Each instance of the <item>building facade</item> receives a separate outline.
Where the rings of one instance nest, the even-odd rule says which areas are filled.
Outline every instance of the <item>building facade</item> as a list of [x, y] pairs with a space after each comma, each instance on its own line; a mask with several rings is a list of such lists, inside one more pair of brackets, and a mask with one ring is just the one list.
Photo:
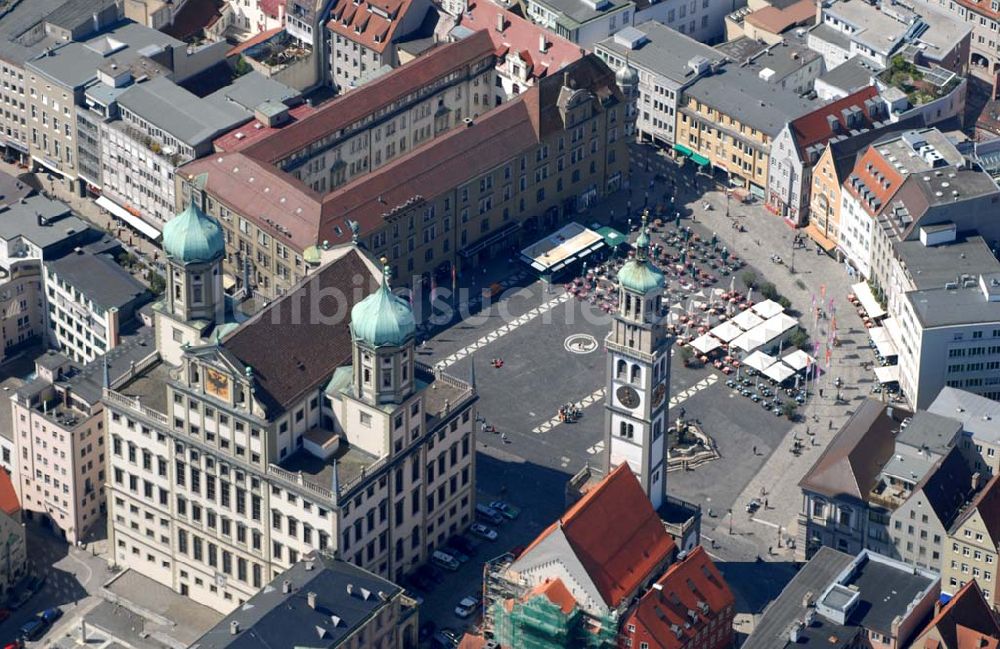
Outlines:
[[[398, 578], [426, 561], [433, 550], [471, 523], [474, 504], [474, 430], [476, 393], [473, 385], [429, 371], [415, 361], [413, 316], [406, 302], [390, 293], [387, 268], [378, 288], [362, 301], [357, 286], [369, 284], [378, 271], [360, 250], [351, 247], [257, 317], [241, 324], [229, 319], [221, 288], [221, 266], [225, 248], [221, 227], [193, 204], [164, 228], [164, 246], [169, 266], [166, 299], [154, 306], [159, 362], [130, 382], [105, 392], [109, 446], [109, 534], [116, 564], [134, 569], [207, 606], [228, 612], [250, 599], [263, 585], [313, 551], [330, 552], [385, 577]], [[335, 291], [351, 314], [350, 323], [319, 311], [314, 291]], [[282, 351], [275, 354], [274, 341], [281, 339]]]
[[941, 565], [942, 591], [954, 596], [970, 581], [976, 581], [986, 601], [995, 609], [999, 607], [1000, 588], [997, 583], [997, 567], [1000, 560], [1000, 526], [997, 521], [1000, 513], [1000, 478], [994, 476], [985, 485], [950, 529], [945, 544], [944, 560]]
[[6, 269], [0, 269], [0, 345], [0, 363], [23, 345], [38, 341], [46, 335], [45, 304], [44, 299], [42, 266], [39, 259], [13, 261]]
[[0, 469], [0, 601], [16, 594], [14, 587], [27, 573], [27, 543], [18, 496], [10, 475], [4, 469]]

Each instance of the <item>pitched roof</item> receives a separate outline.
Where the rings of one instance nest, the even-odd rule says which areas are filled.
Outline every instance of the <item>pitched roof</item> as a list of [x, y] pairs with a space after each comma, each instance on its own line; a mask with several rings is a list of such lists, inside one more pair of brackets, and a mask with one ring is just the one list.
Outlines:
[[[1000, 638], [1000, 622], [986, 601], [976, 580], [970, 580], [940, 609], [912, 644], [915, 649], [929, 649], [936, 646], [928, 641], [927, 636], [934, 629], [942, 640], [941, 649], [972, 649], [959, 643], [959, 626], [971, 629], [990, 637]], [[972, 645], [975, 649], [979, 649], [979, 645]], [[968, 636], [965, 631], [962, 635]]]
[[[354, 304], [364, 298], [375, 286], [373, 272], [357, 249], [351, 249], [338, 259], [319, 269], [221, 340], [224, 351], [246, 366], [251, 366], [258, 389], [256, 395], [266, 406], [280, 410], [292, 404], [308, 391], [328, 379], [336, 368], [349, 362], [351, 355], [351, 340], [347, 316]], [[338, 314], [340, 320], [331, 322]]]
[[275, 18], [279, 17], [279, 12], [284, 8], [284, 0], [259, 0], [259, 4], [260, 10], [270, 17]]
[[978, 631], [963, 625], [956, 625], [957, 649], [996, 649], [1000, 644], [1000, 638], [993, 636], [986, 636], [982, 633]]
[[874, 146], [870, 146], [866, 152], [858, 159], [851, 174], [844, 183], [845, 190], [857, 199], [864, 210], [871, 216], [877, 216], [888, 206], [892, 198], [906, 179], [893, 165], [888, 162]]
[[[872, 119], [869, 112], [869, 105], [864, 104], [866, 100], [875, 98], [878, 94], [877, 87], [869, 86], [824, 106], [793, 121], [789, 125], [794, 140], [800, 151], [815, 144], [825, 143], [838, 134], [845, 134], [854, 129], [860, 130], [857, 125], [849, 126], [846, 122], [843, 110], [856, 106], [861, 110], [864, 122], [863, 127], [868, 128], [872, 126]], [[838, 131], [832, 130], [828, 117], [835, 117], [838, 126]]]
[[617, 607], [624, 598], [636, 590], [654, 568], [669, 557], [675, 546], [627, 463], [623, 463], [593, 488], [558, 520], [537, 537], [521, 556], [525, 557], [548, 536], [561, 531], [576, 557], [609, 607]]
[[973, 500], [963, 514], [955, 523], [956, 530], [972, 516], [974, 512], [978, 511], [994, 543], [1000, 542], [1000, 476], [994, 476], [986, 484]]
[[[645, 632], [643, 639], [649, 638], [661, 649], [681, 649], [690, 645], [712, 619], [717, 619], [719, 614], [734, 603], [734, 597], [723, 577], [700, 544], [684, 558], [671, 565], [667, 570], [628, 613], [623, 625], [634, 624]], [[699, 620], [693, 625], [688, 614], [693, 611]], [[672, 627], [681, 628], [681, 637], [677, 636]], [[701, 603], [707, 604], [707, 612], [702, 610]]]
[[878, 128], [874, 128], [855, 136], [836, 142], [828, 142], [834, 161], [837, 184], [842, 183], [856, 163], [859, 153], [866, 149], [869, 145], [881, 139], [892, 137], [901, 131], [923, 127], [925, 118], [920, 114], [914, 114], [897, 122], [884, 125]]
[[[554, 73], [569, 63], [582, 57], [585, 52], [579, 46], [508, 10], [489, 0], [481, 0], [470, 4], [460, 19], [461, 26], [474, 30], [481, 30], [486, 32], [494, 44], [498, 57], [504, 56], [511, 52], [516, 52], [533, 66], [528, 76], [538, 78]], [[504, 28], [502, 32], [496, 29], [498, 16], [503, 16]], [[547, 45], [545, 52], [539, 50], [540, 38], [544, 38]]]
[[893, 407], [893, 416], [889, 417], [887, 404], [868, 398], [864, 401], [840, 430], [800, 482], [800, 487], [831, 497], [850, 496], [866, 502], [884, 464], [892, 457], [894, 450], [894, 436], [892, 431], [899, 428], [901, 420], [912, 413]]
[[815, 2], [811, 0], [800, 0], [784, 8], [780, 8], [770, 5], [748, 14], [744, 19], [744, 21], [773, 34], [779, 34], [794, 26], [811, 22], [816, 16]]
[[268, 138], [248, 148], [247, 154], [263, 162], [274, 162], [283, 159], [304, 148], [315, 141], [346, 127], [376, 112], [403, 97], [422, 88], [432, 81], [492, 54], [494, 47], [489, 35], [478, 32], [460, 41], [438, 47], [382, 76], [378, 80], [351, 91], [325, 104], [314, 114], [283, 130], [280, 136]]
[[574, 608], [577, 604], [575, 599], [560, 578], [547, 579], [528, 591], [523, 599], [526, 601], [536, 596], [541, 595], [546, 597], [550, 601], [558, 606], [563, 613], [568, 615]]
[[411, 5], [411, 0], [336, 0], [330, 10], [331, 18], [326, 25], [328, 29], [363, 47], [382, 53], [392, 40], [397, 29]]
[[10, 475], [5, 469], [0, 469], [0, 510], [9, 515], [16, 515], [20, 510], [20, 504]]
[[945, 529], [948, 530], [962, 511], [963, 507], [973, 495], [972, 480], [972, 472], [957, 446], [951, 449], [948, 454], [938, 460], [935, 467], [926, 475], [917, 489], [922, 490], [929, 504]]

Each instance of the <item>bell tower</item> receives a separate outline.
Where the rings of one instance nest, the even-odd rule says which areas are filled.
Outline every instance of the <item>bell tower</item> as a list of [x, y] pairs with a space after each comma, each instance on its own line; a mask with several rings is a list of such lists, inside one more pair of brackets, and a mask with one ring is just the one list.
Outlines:
[[627, 461], [654, 506], [658, 510], [663, 503], [666, 491], [666, 434], [670, 379], [670, 356], [673, 340], [667, 333], [663, 323], [665, 312], [663, 301], [664, 274], [649, 261], [650, 241], [647, 223], [648, 213], [643, 215], [634, 255], [618, 272], [619, 308], [613, 319], [612, 328], [605, 340], [608, 353], [605, 426], [606, 472], [610, 470]]

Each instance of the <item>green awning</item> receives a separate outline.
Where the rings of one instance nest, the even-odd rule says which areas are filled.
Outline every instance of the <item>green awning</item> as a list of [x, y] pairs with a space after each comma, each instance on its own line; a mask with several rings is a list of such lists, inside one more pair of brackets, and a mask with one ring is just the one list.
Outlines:
[[691, 159], [697, 164], [703, 166], [709, 165], [710, 161], [706, 157], [696, 153], [691, 153]]
[[610, 248], [614, 248], [627, 242], [627, 239], [624, 234], [609, 226], [605, 226], [598, 229], [596, 232], [602, 236], [606, 245]]
[[673, 146], [673, 150], [683, 155], [689, 156], [693, 154], [692, 150], [684, 145], [675, 143]]

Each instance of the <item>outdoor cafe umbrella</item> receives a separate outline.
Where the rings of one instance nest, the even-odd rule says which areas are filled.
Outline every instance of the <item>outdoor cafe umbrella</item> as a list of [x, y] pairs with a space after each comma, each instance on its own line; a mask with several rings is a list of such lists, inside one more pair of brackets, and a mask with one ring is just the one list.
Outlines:
[[680, 229], [681, 220], [681, 216], [680, 211], [676, 212], [675, 221], [675, 226]]
[[729, 252], [727, 247], [723, 247], [721, 252], [721, 256], [724, 262], [726, 262], [730, 256], [730, 252]]
[[711, 244], [713, 248], [715, 247], [718, 242], [718, 237], [717, 235], [714, 231], [711, 238]]

